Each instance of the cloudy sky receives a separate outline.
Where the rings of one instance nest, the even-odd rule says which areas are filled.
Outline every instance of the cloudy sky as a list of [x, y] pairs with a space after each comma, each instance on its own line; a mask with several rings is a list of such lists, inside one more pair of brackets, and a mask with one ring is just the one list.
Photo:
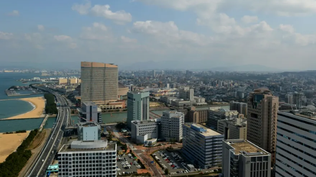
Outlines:
[[219, 67], [246, 65], [259, 65], [281, 69], [316, 69], [316, 0], [172, 0], [94, 0], [74, 1], [56, 0], [52, 1], [34, 0], [11, 0], [9, 1], [0, 1], [0, 61], [3, 66], [27, 66], [37, 62], [37, 66], [66, 67], [79, 67], [80, 61], [113, 62], [124, 68], [137, 65], [144, 67], [155, 64], [157, 68], [170, 68], [205, 69]]

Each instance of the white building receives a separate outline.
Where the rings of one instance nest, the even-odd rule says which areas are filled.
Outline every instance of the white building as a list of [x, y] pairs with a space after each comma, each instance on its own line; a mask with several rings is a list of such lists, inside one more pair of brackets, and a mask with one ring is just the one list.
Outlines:
[[172, 111], [165, 111], [167, 112], [163, 112], [163, 116], [161, 117], [161, 121], [162, 137], [168, 141], [172, 140], [179, 141], [182, 139], [183, 132], [183, 128], [182, 126], [184, 123], [184, 115], [182, 112]]
[[208, 168], [220, 165], [222, 160], [222, 144], [223, 136], [215, 131], [200, 125], [192, 124], [183, 124], [183, 144], [182, 153], [187, 159], [191, 161], [192, 164], [201, 168]]
[[88, 102], [82, 102], [81, 108], [78, 109], [79, 114], [80, 122], [95, 122], [102, 123], [101, 114], [101, 109], [99, 109], [97, 105], [93, 102], [92, 102], [86, 101]]
[[235, 139], [231, 139], [223, 141], [222, 169], [224, 177], [271, 177], [271, 154], [263, 149], [250, 142], [246, 140]]
[[146, 143], [147, 140], [152, 139], [157, 139], [158, 137], [158, 129], [160, 125], [159, 124], [156, 120], [149, 120], [145, 121], [135, 120], [131, 122], [131, 138], [134, 142], [143, 144]]
[[90, 177], [94, 176], [107, 177], [117, 177], [116, 167], [117, 165], [116, 161], [117, 155], [116, 156], [117, 148], [116, 144], [111, 144], [106, 141], [100, 140], [98, 141], [91, 141], [87, 142], [81, 141], [73, 141], [69, 144], [64, 144], [58, 153], [58, 159], [59, 169], [58, 176], [63, 177]]
[[101, 126], [95, 122], [88, 122], [86, 123], [78, 123], [77, 126], [78, 135], [78, 139], [84, 141], [93, 141], [100, 140], [101, 136]]
[[277, 129], [276, 161], [276, 177], [302, 177], [300, 176], [309, 177], [316, 176], [316, 117], [311, 117], [299, 114], [295, 115], [290, 113], [282, 112], [278, 112]]

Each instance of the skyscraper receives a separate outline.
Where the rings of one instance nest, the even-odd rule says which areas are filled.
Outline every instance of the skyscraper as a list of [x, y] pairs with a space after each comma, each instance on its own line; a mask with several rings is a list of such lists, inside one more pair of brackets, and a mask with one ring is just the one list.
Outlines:
[[136, 120], [148, 120], [149, 118], [149, 92], [128, 92], [127, 97], [128, 95], [127, 106], [127, 111], [128, 109], [127, 116], [127, 124], [130, 129], [131, 125], [131, 121]]
[[110, 101], [114, 101], [117, 100], [118, 90], [118, 66], [113, 64], [100, 63], [92, 62], [81, 62], [81, 101], [83, 102], [88, 101], [92, 101], [99, 105], [106, 104]]
[[316, 176], [316, 117], [309, 116], [298, 114], [295, 115], [290, 113], [283, 112], [279, 112], [278, 115], [277, 132], [276, 165], [275, 169], [276, 173], [276, 177], [285, 177], [312, 176]]
[[277, 119], [277, 115], [279, 103], [279, 98], [272, 95], [271, 91], [266, 88], [260, 88], [249, 94], [248, 102], [247, 127], [247, 139], [258, 146], [271, 153], [272, 160], [273, 164], [275, 162], [276, 140]]

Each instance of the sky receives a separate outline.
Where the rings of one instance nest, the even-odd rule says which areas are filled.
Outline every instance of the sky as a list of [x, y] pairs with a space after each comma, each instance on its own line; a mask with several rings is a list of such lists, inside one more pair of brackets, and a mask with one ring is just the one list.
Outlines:
[[219, 67], [236, 67], [241, 66], [274, 68], [284, 70], [310, 70], [316, 68], [316, 0], [179, 0], [85, 0], [81, 1], [65, 0], [44, 1], [40, 0], [11, 0], [9, 1], [0, 1], [0, 62], [3, 67], [28, 67], [33, 66], [43, 68], [75, 68], [79, 69], [80, 61], [90, 61], [110, 63], [114, 63], [125, 69], [138, 67], [142, 69], [150, 68], [165, 69], [209, 69]]

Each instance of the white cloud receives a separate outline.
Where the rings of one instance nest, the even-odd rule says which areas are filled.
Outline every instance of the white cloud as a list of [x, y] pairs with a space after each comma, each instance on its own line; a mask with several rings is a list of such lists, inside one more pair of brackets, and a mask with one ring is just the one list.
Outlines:
[[20, 15], [18, 10], [14, 10], [6, 15], [10, 16], [19, 16]]
[[123, 36], [121, 36], [121, 40], [126, 43], [136, 43], [137, 41], [137, 39], [134, 39]]
[[80, 14], [85, 15], [90, 14], [94, 16], [101, 17], [111, 20], [118, 24], [124, 24], [132, 21], [132, 16], [131, 14], [126, 12], [123, 10], [114, 12], [110, 10], [110, 5], [94, 5], [91, 9], [91, 5], [89, 1], [88, 3], [84, 4], [74, 4], [72, 7], [72, 9], [76, 11]]
[[83, 31], [80, 37], [83, 39], [94, 40], [105, 40], [105, 39], [109, 40], [113, 37], [112, 36], [108, 28], [104, 24], [95, 22], [96, 23], [93, 23], [92, 27], [85, 27], [84, 26]]
[[13, 33], [8, 33], [0, 31], [0, 40], [8, 40], [13, 38]]
[[46, 28], [42, 25], [38, 25], [37, 27], [39, 31], [44, 31], [45, 29]]
[[126, 11], [121, 11], [113, 12], [110, 10], [110, 6], [108, 5], [95, 5], [91, 10], [91, 14], [95, 15], [96, 16], [103, 17], [107, 19], [113, 20], [115, 22], [119, 24], [122, 24], [133, 21], [132, 20], [132, 15], [129, 13], [124, 12]]
[[238, 8], [242, 10], [246, 9], [249, 10], [258, 12], [271, 13], [283, 16], [290, 16], [312, 14], [316, 13], [316, 0], [303, 0], [305, 1], [297, 0], [264, 0], [266, 1], [258, 0], [171, 0], [173, 1], [167, 0], [133, 0], [143, 2], [147, 4], [154, 5], [158, 5], [163, 7], [170, 8], [177, 10], [186, 11], [193, 11], [200, 16], [205, 16], [212, 15], [213, 12], [217, 12], [221, 9], [234, 9]]
[[247, 24], [257, 22], [258, 21], [258, 17], [256, 16], [249, 16], [245, 15], [247, 16], [243, 16], [241, 20], [242, 22]]
[[55, 40], [60, 41], [68, 41], [72, 39], [70, 36], [64, 35], [55, 35], [54, 38]]
[[84, 15], [88, 14], [91, 6], [91, 4], [92, 3], [88, 2], [85, 4], [75, 4], [72, 6], [72, 10], [74, 10], [78, 12], [79, 14]]

